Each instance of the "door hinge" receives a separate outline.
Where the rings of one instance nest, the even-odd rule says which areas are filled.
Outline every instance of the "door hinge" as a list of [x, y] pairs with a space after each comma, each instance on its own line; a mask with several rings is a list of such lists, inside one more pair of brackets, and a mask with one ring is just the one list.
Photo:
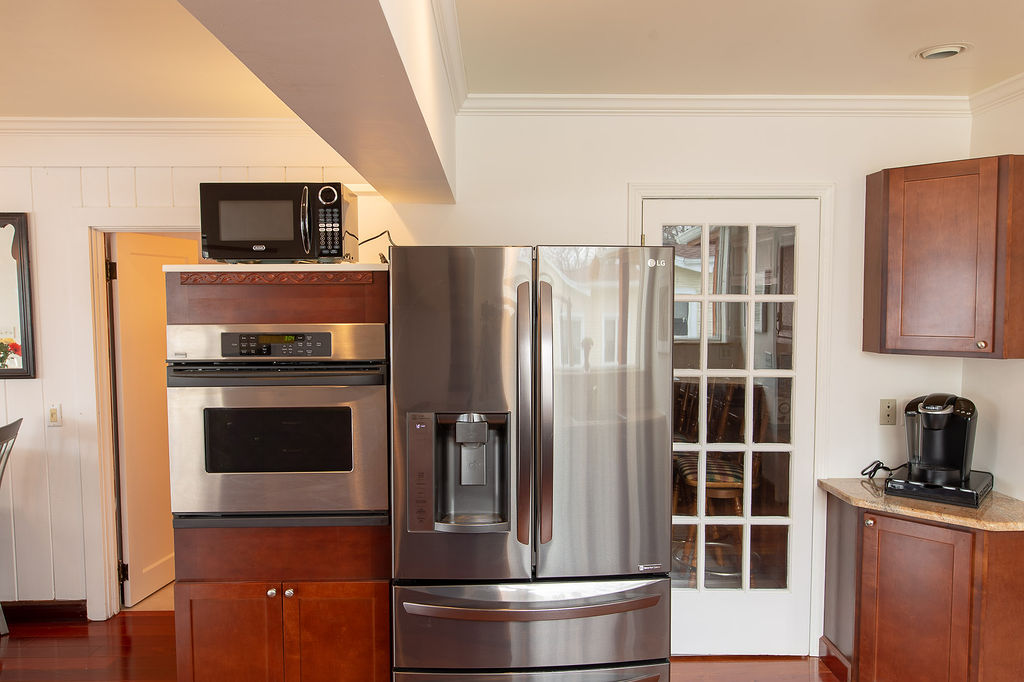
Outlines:
[[106, 261], [105, 265], [106, 267], [106, 280], [108, 281], [117, 280], [117, 263], [114, 261]]
[[117, 573], [119, 582], [125, 582], [129, 579], [128, 572], [129, 566], [122, 561], [118, 559], [117, 568]]

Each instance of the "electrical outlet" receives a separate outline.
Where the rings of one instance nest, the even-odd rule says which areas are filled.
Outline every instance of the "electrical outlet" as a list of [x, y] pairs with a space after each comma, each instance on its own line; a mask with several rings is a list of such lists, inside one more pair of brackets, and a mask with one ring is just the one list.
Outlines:
[[879, 425], [897, 425], [897, 411], [896, 407], [897, 403], [896, 399], [880, 399], [879, 418]]
[[50, 404], [47, 410], [47, 426], [52, 427], [58, 427], [62, 426], [62, 408], [60, 404]]

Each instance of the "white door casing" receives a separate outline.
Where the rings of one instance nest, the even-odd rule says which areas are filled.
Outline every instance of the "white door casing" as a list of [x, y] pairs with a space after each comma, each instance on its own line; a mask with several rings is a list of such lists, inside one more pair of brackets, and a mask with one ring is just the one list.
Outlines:
[[[822, 210], [820, 198], [762, 199], [642, 199], [642, 231], [647, 244], [661, 244], [664, 226], [681, 226], [669, 235], [688, 234], [693, 243], [678, 252], [699, 259], [696, 289], [677, 286], [677, 313], [689, 315], [689, 325], [677, 325], [677, 341], [689, 356], [674, 373], [678, 381], [700, 387], [699, 398], [690, 403], [698, 431], [674, 445], [675, 463], [688, 456], [697, 470], [692, 506], [674, 510], [674, 551], [687, 559], [678, 558], [676, 587], [673, 591], [672, 654], [808, 654], [820, 625], [811, 625], [819, 606], [814, 599], [816, 556], [814, 549], [816, 364], [817, 360], [819, 235]], [[791, 399], [789, 433], [780, 439], [755, 433], [756, 419], [740, 419], [744, 436], [731, 435], [732, 444], [709, 443], [714, 427], [708, 423], [709, 397], [716, 394], [715, 383], [734, 383], [751, 389], [736, 392], [748, 416], [759, 390], [770, 410], [779, 411], [780, 396]], [[753, 513], [756, 480], [751, 475], [754, 461], [782, 461], [788, 470], [788, 510]], [[785, 293], [770, 285], [777, 274], [759, 262], [761, 234], [771, 236], [773, 230], [796, 236], [788, 256], [796, 291]], [[708, 495], [708, 463], [730, 458], [743, 464], [742, 495], [723, 508], [723, 500]], [[791, 356], [778, 365], [763, 341], [776, 323], [792, 334]], [[765, 537], [783, 546], [785, 567], [782, 578], [762, 569]], [[722, 272], [725, 247], [731, 236], [737, 245], [730, 282], [712, 282], [708, 271]], [[720, 359], [727, 338], [742, 349], [743, 358]], [[725, 570], [722, 549], [736, 548], [738, 571]]]

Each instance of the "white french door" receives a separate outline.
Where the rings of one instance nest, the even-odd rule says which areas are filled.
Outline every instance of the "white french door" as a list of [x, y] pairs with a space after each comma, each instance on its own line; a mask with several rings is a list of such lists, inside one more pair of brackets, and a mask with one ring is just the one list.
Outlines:
[[642, 207], [645, 243], [672, 245], [675, 249], [673, 396], [672, 654], [808, 654], [811, 596], [816, 340], [820, 208], [818, 199], [644, 199]]

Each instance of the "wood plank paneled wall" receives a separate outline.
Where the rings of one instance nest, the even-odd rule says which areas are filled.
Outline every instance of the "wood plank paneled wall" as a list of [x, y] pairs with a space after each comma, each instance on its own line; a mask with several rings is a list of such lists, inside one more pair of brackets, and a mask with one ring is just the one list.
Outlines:
[[[101, 541], [95, 520], [107, 513], [91, 472], [105, 461], [98, 451], [96, 382], [108, 380], [94, 374], [89, 227], [131, 230], [134, 216], [139, 229], [198, 227], [198, 183], [206, 181], [305, 181], [340, 180], [346, 183], [366, 182], [349, 166], [253, 166], [0, 166], [0, 211], [28, 212], [37, 352], [37, 378], [0, 381], [0, 424], [19, 418], [25, 419], [0, 491], [0, 601], [83, 599], [94, 580], [96, 543]], [[60, 403], [63, 409], [63, 427], [46, 428], [44, 420], [47, 405]]]

